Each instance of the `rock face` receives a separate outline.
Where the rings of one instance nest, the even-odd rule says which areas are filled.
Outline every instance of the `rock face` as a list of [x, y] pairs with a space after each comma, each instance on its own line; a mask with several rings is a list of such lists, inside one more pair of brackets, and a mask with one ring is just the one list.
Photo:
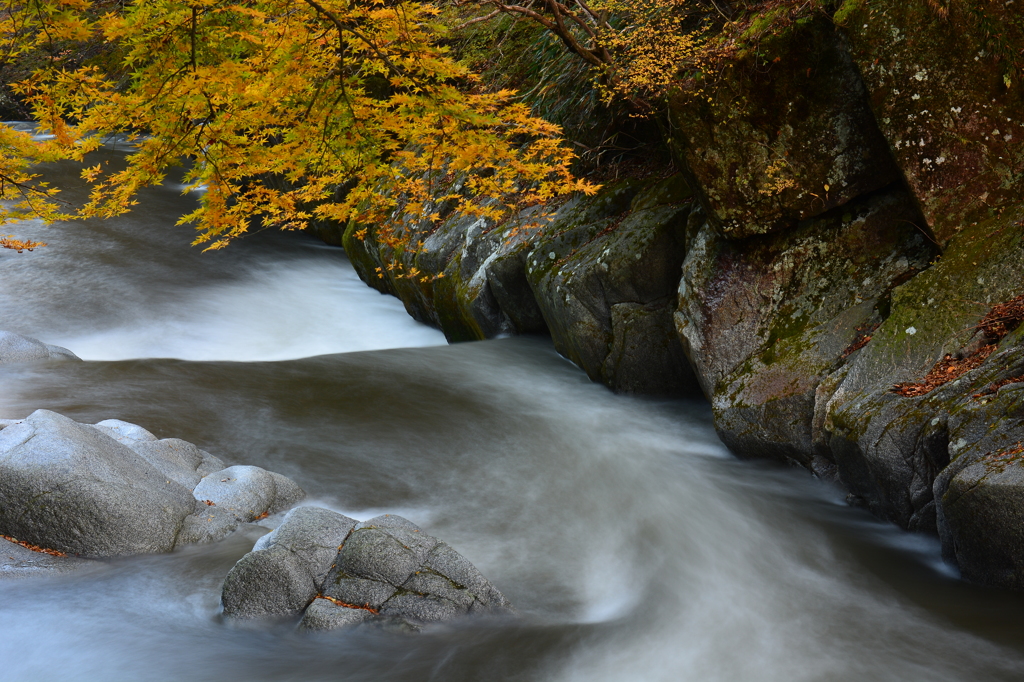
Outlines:
[[590, 377], [624, 393], [693, 393], [697, 386], [671, 322], [680, 268], [686, 252], [685, 242], [687, 221], [692, 207], [689, 189], [680, 175], [646, 187], [636, 182], [609, 187], [595, 198], [564, 209], [526, 256], [526, 275], [558, 351], [586, 371]]
[[844, 363], [855, 343], [883, 320], [893, 287], [927, 267], [935, 251], [913, 224], [917, 214], [906, 192], [894, 190], [849, 203], [842, 212], [802, 222], [782, 234], [736, 241], [724, 238], [708, 224], [699, 233], [684, 263], [676, 325], [703, 387], [713, 405], [717, 428], [724, 441], [738, 454], [790, 460], [823, 473], [831, 467], [827, 452], [819, 452], [813, 432], [816, 393], [823, 379]]
[[[408, 249], [354, 224], [345, 233], [344, 246], [365, 281], [404, 300], [412, 315], [441, 327], [452, 341], [547, 330], [558, 350], [601, 383], [623, 392], [683, 394], [697, 385], [712, 402], [718, 434], [738, 455], [796, 463], [848, 489], [849, 500], [902, 527], [940, 536], [945, 554], [971, 580], [1024, 590], [1023, 487], [1018, 443], [1024, 442], [1024, 334], [1009, 317], [995, 336], [987, 317], [1024, 294], [1019, 274], [1024, 268], [1024, 15], [1016, 3], [844, 0], [807, 14], [804, 3], [772, 3], [771, 10], [751, 6], [733, 18], [747, 32], [736, 38], [733, 63], [702, 82], [703, 96], [674, 96], [665, 140], [681, 173], [672, 179], [612, 182], [596, 196], [577, 198], [543, 221], [516, 217], [504, 225], [449, 217], [437, 228], [396, 221], [424, 249]], [[334, 610], [319, 604], [312, 617], [328, 623]]]
[[581, 366], [591, 377], [623, 392], [673, 394], [696, 393], [697, 385], [672, 325], [679, 268], [685, 255], [685, 235], [692, 204], [690, 188], [679, 174], [660, 181], [627, 181], [611, 185], [596, 196], [572, 201], [549, 218], [525, 213], [499, 226], [480, 219], [452, 218], [435, 227], [408, 226], [412, 239], [424, 242], [419, 251], [397, 249], [377, 237], [374, 226], [350, 225], [343, 244], [358, 273], [369, 285], [400, 297], [413, 317], [440, 327], [451, 341], [474, 340], [515, 333], [550, 333], [558, 350]]
[[831, 21], [820, 17], [760, 42], [755, 53], [740, 59], [716, 83], [711, 101], [678, 100], [671, 107], [672, 122], [678, 133], [673, 137], [676, 154], [684, 160], [713, 225], [730, 238], [741, 238], [790, 228], [794, 223], [819, 215], [900, 179], [900, 175], [877, 128], [858, 71]]
[[52, 360], [65, 361], [80, 361], [78, 357], [68, 349], [57, 346], [47, 344], [37, 339], [5, 331], [0, 331], [0, 364], [31, 362]]
[[[111, 419], [95, 425], [81, 424], [54, 412], [39, 409], [23, 420], [0, 420], [0, 533], [37, 546], [87, 558], [170, 551], [181, 544], [216, 540], [254, 518], [283, 509], [301, 498], [301, 490], [290, 480], [255, 467], [224, 467], [223, 462], [193, 445], [177, 439], [160, 440], [139, 426]], [[218, 506], [207, 498], [194, 496], [225, 485], [220, 477], [236, 476], [236, 469], [245, 469], [246, 481], [258, 479], [262, 486], [250, 485], [246, 490], [258, 488], [261, 494], [238, 504], [237, 499], [225, 494], [226, 505]], [[212, 476], [217, 481], [204, 485]]]
[[444, 542], [426, 534], [412, 522], [396, 515], [384, 515], [362, 523], [323, 508], [305, 507], [292, 510], [278, 528], [263, 538], [232, 568], [224, 582], [222, 597], [225, 616], [241, 619], [302, 616], [300, 627], [306, 630], [328, 630], [368, 622], [388, 627], [415, 630], [428, 623], [440, 622], [475, 613], [513, 613], [510, 603], [473, 565]]
[[[1024, 265], [1022, 210], [964, 229], [950, 244], [939, 263], [895, 290], [889, 316], [845, 370], [831, 379], [831, 394], [822, 397], [822, 427], [842, 479], [856, 499], [876, 513], [905, 527], [940, 533], [949, 556], [957, 556], [952, 537], [943, 528], [942, 498], [953, 474], [973, 459], [1003, 450], [1024, 437], [1024, 429], [1015, 408], [1013, 379], [1024, 372], [1019, 360], [1020, 333], [1015, 331], [999, 341], [997, 349], [975, 368], [920, 396], [905, 396], [892, 393], [895, 383], [919, 381], [943, 358], [969, 355], [977, 344], [977, 326], [991, 307], [1024, 294], [1020, 280], [1005, 275]], [[950, 471], [940, 474], [949, 463]]]
[[1024, 24], [1017, 4], [965, 2], [950, 3], [945, 11], [938, 3], [898, 0], [847, 1], [837, 17], [849, 38], [852, 56], [861, 70], [875, 117], [902, 172], [941, 244], [945, 245], [960, 229], [992, 216], [992, 212], [1024, 201], [1024, 185], [1019, 181], [1024, 168], [1024, 91], [1020, 86], [1020, 50], [1024, 42]]

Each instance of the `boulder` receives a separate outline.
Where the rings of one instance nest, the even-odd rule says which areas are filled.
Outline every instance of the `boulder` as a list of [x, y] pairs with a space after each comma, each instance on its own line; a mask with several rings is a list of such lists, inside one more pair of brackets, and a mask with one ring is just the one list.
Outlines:
[[276, 529], [263, 537], [256, 543], [254, 550], [269, 549], [276, 546], [284, 547], [298, 556], [310, 572], [318, 586], [322, 584], [331, 568], [338, 551], [357, 523], [355, 520], [330, 510], [314, 507], [299, 507], [288, 512], [282, 524]]
[[803, 20], [765, 37], [718, 74], [707, 98], [680, 94], [669, 104], [672, 133], [670, 145], [685, 165], [713, 226], [732, 239], [790, 229], [795, 223], [820, 215], [863, 195], [900, 181], [900, 174], [877, 127], [858, 70], [845, 47], [844, 40], [827, 17]]
[[245, 619], [304, 614], [299, 627], [305, 630], [329, 630], [365, 622], [414, 630], [426, 623], [446, 621], [473, 613], [514, 613], [509, 601], [469, 562], [452, 548], [400, 516], [385, 515], [360, 523], [324, 509], [302, 508], [291, 511], [283, 524], [271, 534], [260, 539], [255, 548], [233, 567], [224, 584], [223, 601], [225, 615]]
[[305, 609], [317, 594], [317, 586], [309, 570], [301, 558], [281, 545], [265, 549], [251, 551], [239, 560], [227, 575], [222, 590], [222, 601], [225, 615], [232, 618], [247, 619], [297, 615]]
[[[846, 366], [824, 382], [830, 389], [817, 395], [819, 431], [814, 437], [831, 452], [841, 481], [850, 492], [852, 501], [901, 526], [942, 535], [942, 499], [955, 471], [941, 473], [946, 466], [961, 468], [974, 457], [1004, 448], [1024, 438], [1024, 430], [1013, 407], [1013, 384], [990, 390], [1024, 373], [1024, 364], [1019, 359], [1020, 330], [1001, 339], [997, 349], [976, 368], [918, 396], [893, 393], [895, 384], [920, 381], [946, 356], [957, 357], [967, 354], [977, 342], [978, 324], [991, 307], [1024, 294], [1020, 280], [1006, 275], [1023, 269], [1024, 206], [966, 228], [950, 241], [940, 261], [893, 291], [888, 315], [861, 350], [850, 356]], [[948, 535], [944, 539], [948, 556], [956, 556]]]
[[849, 38], [850, 51], [861, 72], [878, 125], [896, 161], [938, 241], [945, 246], [957, 232], [1024, 201], [1024, 185], [1019, 181], [1024, 169], [1024, 91], [1021, 87], [1021, 46], [1024, 42], [1024, 24], [1018, 4], [964, 2], [940, 3], [917, 0], [846, 0], [835, 18]]
[[698, 387], [671, 321], [680, 270], [686, 252], [685, 233], [691, 206], [689, 189], [679, 174], [659, 182], [644, 184], [633, 181], [614, 185], [560, 213], [527, 255], [526, 274], [557, 350], [587, 372], [593, 380], [600, 381], [618, 391], [647, 394], [692, 392]]
[[280, 526], [260, 539], [249, 553], [232, 568], [224, 582], [222, 595], [225, 616], [247, 619], [294, 615], [301, 613], [318, 593], [332, 565], [340, 547], [356, 525], [356, 521], [333, 511], [314, 507], [300, 507], [289, 512]]
[[1005, 588], [1024, 589], [1024, 455], [1019, 445], [983, 456], [957, 473], [949, 482], [947, 490], [941, 499], [946, 527], [947, 542], [964, 578], [974, 581]]
[[63, 361], [81, 361], [78, 357], [68, 349], [62, 347], [46, 344], [40, 340], [6, 331], [0, 331], [0, 364], [32, 362], [52, 360]]
[[795, 462], [824, 474], [831, 468], [830, 454], [815, 441], [813, 423], [820, 384], [849, 358], [888, 312], [890, 291], [901, 282], [927, 267], [935, 251], [914, 224], [916, 213], [911, 198], [899, 189], [852, 202], [838, 212], [805, 221], [786, 232], [738, 240], [725, 238], [709, 224], [699, 229], [682, 268], [676, 326], [703, 388], [711, 401], [719, 434], [735, 453], [748, 457], [766, 457]]
[[304, 492], [289, 479], [256, 466], [236, 465], [203, 476], [192, 492], [196, 499], [229, 510], [242, 522], [249, 522], [288, 508], [304, 498]]
[[[80, 424], [54, 412], [38, 410], [25, 419], [0, 421], [0, 534], [46, 549], [89, 558], [168, 551], [183, 544], [214, 541], [234, 531], [244, 521], [285, 508], [304, 495], [295, 483], [282, 476], [253, 467], [223, 468], [223, 461], [180, 439], [158, 439], [142, 427], [118, 420], [108, 420], [95, 425]], [[214, 491], [224, 507], [205, 497], [196, 499], [192, 487], [205, 492]], [[234, 486], [224, 484], [218, 476], [242, 478], [247, 483]], [[250, 499], [258, 498], [264, 510], [252, 515]], [[212, 473], [215, 478], [202, 485]]]
[[25, 419], [0, 431], [0, 531], [34, 544], [68, 553], [94, 557], [170, 551], [184, 518], [195, 509], [191, 490], [168, 478], [135, 452], [91, 427], [46, 410], [38, 410]]

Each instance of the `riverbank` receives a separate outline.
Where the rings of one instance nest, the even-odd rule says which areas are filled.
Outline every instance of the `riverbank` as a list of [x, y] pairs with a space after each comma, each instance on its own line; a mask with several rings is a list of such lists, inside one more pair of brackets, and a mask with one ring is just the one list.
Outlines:
[[923, 3], [847, 2], [834, 16], [799, 23], [723, 73], [710, 102], [678, 99], [670, 106], [670, 149], [680, 174], [608, 184], [597, 197], [577, 199], [538, 224], [525, 214], [503, 223], [451, 218], [436, 225], [416, 224], [400, 213], [391, 217], [404, 239], [371, 225], [349, 225], [344, 232], [320, 227], [321, 239], [343, 245], [363, 281], [402, 300], [411, 316], [440, 328], [452, 342], [512, 334], [549, 333], [560, 353], [615, 391], [689, 396], [700, 390], [712, 405], [717, 433], [735, 454], [796, 463], [848, 490], [848, 501], [904, 528], [940, 537], [945, 554], [970, 581], [1024, 589], [1024, 429], [1019, 404], [1024, 397], [1024, 349], [1014, 305], [1024, 288], [1016, 274], [1024, 265], [1024, 97], [1011, 62], [992, 49], [992, 36], [966, 14], [940, 15]]

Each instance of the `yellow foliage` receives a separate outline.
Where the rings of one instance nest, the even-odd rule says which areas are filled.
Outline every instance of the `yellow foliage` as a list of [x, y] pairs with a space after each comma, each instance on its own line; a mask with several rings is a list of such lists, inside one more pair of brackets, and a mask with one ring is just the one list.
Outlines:
[[[758, 189], [758, 193], [764, 196], [777, 196], [786, 190], [794, 188], [797, 186], [795, 179], [789, 175], [789, 166], [783, 158], [776, 158], [765, 170], [765, 181], [762, 187]], [[827, 184], [824, 189], [828, 190]]]
[[636, 114], [649, 114], [659, 109], [662, 100], [685, 79], [689, 94], [702, 92], [692, 77], [706, 68], [710, 60], [707, 37], [711, 24], [711, 12], [707, 5], [697, 0], [594, 0], [570, 3], [548, 0], [542, 3], [509, 3], [502, 0], [455, 0], [455, 6], [476, 5], [493, 9], [490, 13], [470, 19], [465, 25], [480, 22], [502, 13], [529, 18], [555, 34], [567, 48], [593, 66], [598, 87], [607, 102], [616, 99], [627, 102]]
[[47, 244], [42, 242], [24, 241], [16, 239], [13, 234], [6, 236], [0, 236], [0, 248], [15, 250], [20, 253], [26, 250], [31, 252], [36, 248], [47, 246]]
[[[614, 57], [606, 71], [611, 75], [600, 84], [606, 99], [620, 98], [643, 104], [644, 111], [654, 108], [652, 101], [662, 98], [678, 84], [682, 73], [699, 71], [705, 68], [710, 60], [705, 48], [707, 28], [704, 22], [694, 22], [691, 16], [694, 4], [693, 0], [604, 0], [595, 6], [617, 18], [617, 26], [605, 28], [598, 35]], [[700, 88], [692, 88], [690, 94], [698, 92]]]
[[[253, 227], [303, 228], [312, 220], [380, 222], [398, 207], [427, 219], [438, 219], [430, 207], [434, 180], [448, 175], [461, 178], [455, 211], [499, 220], [513, 211], [573, 192], [593, 193], [596, 187], [571, 175], [572, 154], [557, 127], [532, 115], [511, 91], [485, 92], [475, 76], [449, 57], [441, 43], [436, 7], [418, 2], [326, 0], [195, 0], [189, 4], [168, 0], [139, 0], [98, 12], [99, 4], [86, 0], [57, 0], [12, 13], [29, 27], [11, 41], [18, 46], [31, 34], [39, 42], [56, 35], [65, 40], [101, 39], [117, 45], [126, 79], [89, 66], [70, 70], [54, 60], [17, 87], [52, 140], [44, 144], [8, 129], [2, 132], [4, 199], [28, 186], [27, 165], [55, 154], [81, 160], [111, 134], [125, 135], [135, 145], [124, 170], [101, 173], [99, 165], [84, 169], [82, 177], [94, 184], [91, 197], [77, 215], [107, 217], [129, 211], [139, 188], [162, 182], [168, 169], [187, 158], [186, 191], [203, 188], [200, 207], [180, 220], [198, 227], [197, 243], [218, 249]], [[42, 202], [53, 190], [36, 185], [36, 205], [19, 204], [18, 215], [57, 216]]]

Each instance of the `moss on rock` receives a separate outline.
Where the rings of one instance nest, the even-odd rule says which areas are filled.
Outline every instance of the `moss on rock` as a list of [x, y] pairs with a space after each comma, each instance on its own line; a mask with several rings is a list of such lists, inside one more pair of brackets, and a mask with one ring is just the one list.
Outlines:
[[924, 0], [868, 0], [857, 3], [846, 2], [837, 16], [849, 38], [852, 53], [867, 86], [878, 124], [939, 242], [945, 245], [957, 232], [1024, 200], [1024, 89], [1018, 64], [1024, 44], [1024, 19], [1017, 4], [972, 0], [950, 4], [948, 12], [937, 11], [935, 3]]
[[860, 77], [832, 23], [824, 17], [799, 24], [727, 68], [709, 88], [710, 102], [694, 96], [679, 97], [670, 105], [671, 146], [689, 170], [712, 222], [726, 235], [735, 239], [788, 228], [798, 221], [821, 214], [899, 179], [900, 175], [875, 124]]

